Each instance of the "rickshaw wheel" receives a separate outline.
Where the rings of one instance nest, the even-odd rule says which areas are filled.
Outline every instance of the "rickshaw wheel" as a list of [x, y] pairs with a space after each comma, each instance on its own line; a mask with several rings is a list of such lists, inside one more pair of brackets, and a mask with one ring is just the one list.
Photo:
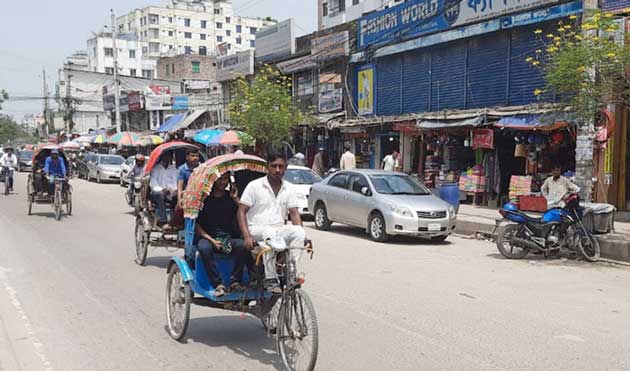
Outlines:
[[34, 196], [30, 195], [28, 197], [28, 215], [32, 215], [32, 211], [33, 199]]
[[68, 192], [66, 196], [66, 211], [67, 215], [72, 215], [72, 193], [70, 192]]
[[318, 353], [318, 325], [314, 307], [310, 298], [306, 293], [299, 289], [295, 289], [292, 293], [288, 293], [283, 301], [279, 312], [277, 333], [276, 337], [279, 354], [286, 371], [310, 371], [314, 370], [316, 364]]
[[274, 304], [273, 306], [267, 314], [262, 316], [261, 319], [262, 324], [266, 331], [272, 334], [276, 334], [279, 314], [281, 304], [282, 300], [279, 298]]
[[141, 218], [137, 218], [135, 232], [136, 257], [135, 260], [136, 263], [142, 266], [144, 265], [146, 260], [149, 242], [149, 234], [145, 230], [144, 225]]
[[189, 323], [190, 313], [190, 307], [192, 299], [192, 292], [188, 283], [183, 281], [183, 276], [177, 264], [173, 264], [169, 269], [166, 288], [166, 308], [167, 330], [170, 336], [177, 341], [181, 341], [185, 334]]

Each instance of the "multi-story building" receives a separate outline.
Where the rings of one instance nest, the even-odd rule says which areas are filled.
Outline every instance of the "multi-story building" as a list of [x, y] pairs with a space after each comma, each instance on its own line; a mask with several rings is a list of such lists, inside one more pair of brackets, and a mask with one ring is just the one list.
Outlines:
[[318, 4], [318, 29], [321, 30], [339, 25], [344, 23], [353, 21], [361, 17], [367, 13], [388, 8], [405, 2], [407, 0], [317, 0]]
[[183, 54], [191, 54], [208, 55], [225, 54], [255, 48], [255, 34], [257, 30], [276, 23], [269, 18], [264, 19], [243, 17], [234, 15], [231, 0], [171, 0], [170, 4], [164, 7], [154, 6], [137, 9], [117, 19], [118, 33], [135, 33], [141, 41], [148, 43], [148, 56], [153, 58]]
[[[156, 78], [156, 59], [147, 58], [148, 50], [148, 43], [144, 41], [140, 41], [137, 35], [132, 33], [116, 34], [116, 47], [118, 50], [117, 58], [118, 64], [118, 73], [125, 76], [151, 78]], [[114, 54], [112, 33], [100, 33], [87, 41], [87, 71], [94, 72], [113, 74], [114, 70]]]
[[65, 59], [64, 64], [64, 68], [68, 68], [77, 70], [88, 71], [88, 56], [87, 52], [83, 50], [79, 50], [74, 52], [74, 53]]

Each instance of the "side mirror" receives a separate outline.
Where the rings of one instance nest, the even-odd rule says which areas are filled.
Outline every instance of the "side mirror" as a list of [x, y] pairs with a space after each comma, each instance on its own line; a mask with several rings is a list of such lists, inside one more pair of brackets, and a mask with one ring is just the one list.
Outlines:
[[361, 188], [361, 194], [365, 196], [370, 196], [371, 194], [369, 188], [366, 186], [365, 186]]

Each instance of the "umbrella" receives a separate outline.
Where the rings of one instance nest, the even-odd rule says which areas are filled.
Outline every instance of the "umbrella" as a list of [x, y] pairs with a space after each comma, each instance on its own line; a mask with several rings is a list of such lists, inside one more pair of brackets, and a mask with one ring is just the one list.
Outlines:
[[231, 130], [224, 133], [219, 139], [217, 144], [224, 145], [240, 145], [244, 143], [249, 143], [253, 142], [253, 138], [249, 135], [243, 132]]
[[199, 143], [207, 146], [208, 145], [212, 143], [212, 141], [221, 136], [226, 132], [222, 130], [212, 129], [203, 129], [194, 135], [193, 140]]
[[138, 145], [142, 146], [146, 146], [159, 145], [163, 143], [164, 143], [164, 139], [159, 136], [155, 135], [146, 135], [141, 137], [138, 143]]
[[105, 134], [99, 134], [95, 136], [92, 139], [91, 143], [100, 144], [102, 144], [107, 143], [108, 139], [108, 136]]
[[78, 143], [73, 141], [66, 141], [68, 142], [61, 143], [59, 146], [59, 148], [66, 150], [78, 150], [81, 148], [81, 144]]
[[114, 144], [120, 146], [133, 146], [137, 145], [140, 140], [140, 136], [137, 134], [132, 132], [124, 131], [125, 132], [120, 132], [113, 135], [107, 140], [107, 144]]
[[91, 143], [94, 137], [95, 136], [89, 135], [82, 135], [84, 136], [80, 136], [74, 139], [73, 141], [80, 143]]

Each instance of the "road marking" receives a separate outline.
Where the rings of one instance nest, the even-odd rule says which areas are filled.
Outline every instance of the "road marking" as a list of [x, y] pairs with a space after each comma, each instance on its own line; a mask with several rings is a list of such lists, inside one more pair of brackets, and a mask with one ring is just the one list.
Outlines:
[[584, 342], [586, 341], [582, 338], [578, 336], [569, 334], [565, 334], [561, 335], [553, 336], [557, 339], [566, 340], [576, 342]]

